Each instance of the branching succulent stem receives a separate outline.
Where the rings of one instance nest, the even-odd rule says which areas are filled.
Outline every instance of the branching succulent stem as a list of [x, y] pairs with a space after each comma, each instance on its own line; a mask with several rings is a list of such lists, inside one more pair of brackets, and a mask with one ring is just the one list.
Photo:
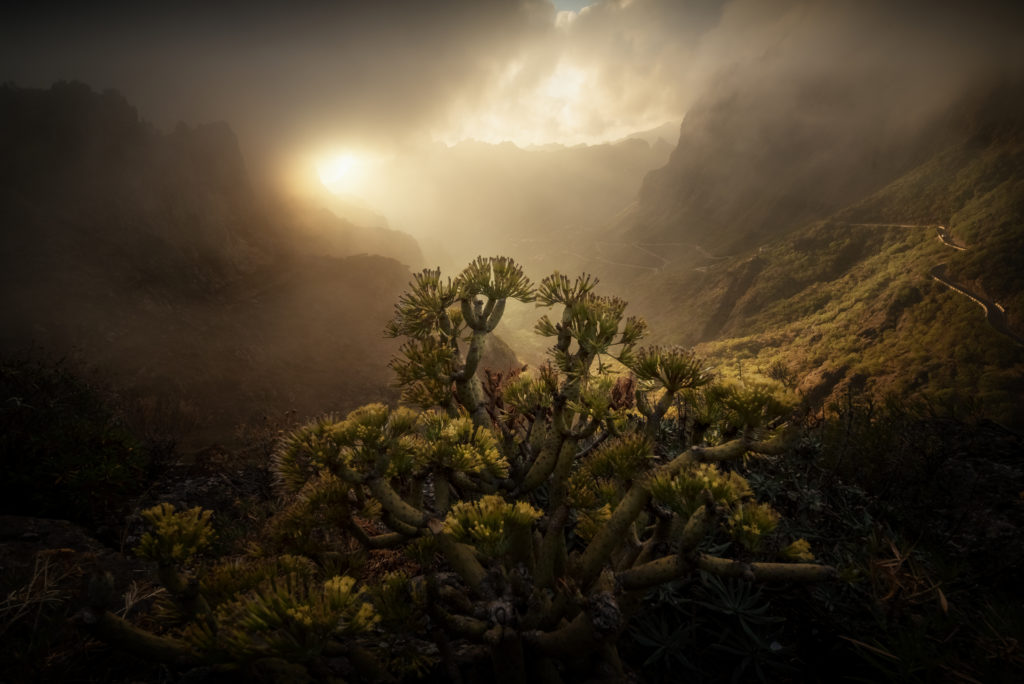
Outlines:
[[430, 520], [429, 529], [437, 541], [441, 551], [450, 565], [476, 595], [481, 596], [485, 595], [484, 582], [487, 573], [474, 554], [472, 547], [466, 544], [455, 541], [444, 529], [442, 523], [436, 520]]
[[836, 570], [829, 566], [807, 563], [767, 563], [763, 562], [745, 563], [700, 553], [697, 564], [701, 570], [723, 577], [738, 577], [753, 581], [784, 582], [819, 582], [836, 578]]
[[650, 499], [649, 486], [643, 482], [635, 482], [612, 513], [611, 517], [590, 542], [579, 561], [580, 568], [578, 578], [581, 587], [589, 587], [597, 578], [610, 557], [612, 551], [621, 540], [627, 529], [637, 518]]
[[186, 643], [174, 638], [158, 636], [140, 629], [118, 616], [104, 610], [86, 609], [82, 614], [82, 620], [88, 630], [106, 643], [142, 658], [156, 662], [184, 666], [198, 664], [199, 658]]
[[660, 430], [662, 420], [671, 407], [675, 397], [675, 393], [666, 391], [660, 398], [648, 417], [648, 421], [645, 430], [646, 434], [652, 441], [656, 439]]
[[558, 573], [560, 563], [565, 557], [565, 550], [564, 527], [568, 518], [569, 508], [564, 504], [554, 510], [548, 522], [548, 527], [541, 544], [535, 579], [536, 585], [541, 588], [549, 588], [553, 586], [555, 578]]
[[434, 510], [439, 515], [445, 515], [450, 507], [450, 486], [447, 478], [442, 472], [434, 472], [432, 478], [434, 496]]
[[404, 501], [382, 477], [371, 477], [366, 483], [372, 494], [381, 504], [390, 513], [399, 521], [415, 528], [420, 528], [426, 525], [428, 518], [427, 514]]

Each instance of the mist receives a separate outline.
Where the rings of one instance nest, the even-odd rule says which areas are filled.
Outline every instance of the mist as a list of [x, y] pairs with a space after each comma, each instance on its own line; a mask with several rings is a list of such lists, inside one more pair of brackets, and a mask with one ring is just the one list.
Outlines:
[[[624, 158], [568, 163], [579, 152], [556, 155], [536, 147], [608, 144], [667, 124], [677, 126], [695, 102], [727, 101], [733, 92], [791, 119], [794, 129], [808, 123], [852, 137], [860, 120], [880, 121], [898, 138], [944, 110], [972, 83], [1018, 69], [1022, 60], [1015, 30], [1021, 13], [1014, 3], [898, 3], [875, 2], [622, 0], [584, 4], [525, 0], [516, 2], [305, 3], [300, 11], [271, 3], [104, 4], [98, 8], [15, 2], [4, 9], [0, 47], [1, 79], [23, 86], [46, 87], [57, 80], [80, 80], [98, 89], [117, 89], [157, 128], [225, 120], [237, 134], [252, 177], [267, 191], [316, 198], [356, 220], [376, 221], [412, 235], [432, 259], [455, 263], [469, 255], [510, 246], [508, 241], [487, 238], [566, 229], [600, 229], [633, 200], [645, 173], [665, 164], [665, 151], [621, 150]], [[806, 92], [812, 82], [844, 96], [843, 108], [817, 109]], [[507, 147], [467, 146], [468, 140], [493, 145], [508, 143], [536, 153], [520, 154]], [[329, 170], [350, 159], [342, 175]], [[339, 200], [322, 196], [326, 184]], [[580, 168], [602, 177], [586, 180]], [[662, 138], [674, 146], [678, 133]]]

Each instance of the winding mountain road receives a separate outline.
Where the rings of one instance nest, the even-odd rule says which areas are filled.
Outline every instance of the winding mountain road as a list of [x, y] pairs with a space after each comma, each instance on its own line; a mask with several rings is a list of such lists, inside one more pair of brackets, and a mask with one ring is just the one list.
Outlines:
[[[945, 277], [948, 264], [944, 263], [932, 268], [930, 272], [931, 277], [954, 291], [970, 299], [981, 306], [985, 313], [987, 321], [995, 330], [1008, 337], [1019, 346], [1024, 346], [1024, 338], [1010, 330], [1006, 319], [1005, 308], [997, 302], [986, 298]], [[956, 244], [949, 240], [948, 232], [945, 226], [937, 225], [938, 238], [944, 245], [959, 251], [965, 251], [966, 247]]]
[[[996, 331], [1008, 337], [1019, 346], [1024, 346], [1024, 338], [1013, 332], [1008, 325], [1004, 307], [996, 301], [987, 298], [949, 279], [946, 275], [947, 263], [942, 263], [930, 269], [930, 277], [954, 291], [970, 299], [982, 307], [988, 322]], [[939, 224], [926, 224], [858, 223], [850, 225], [907, 228], [934, 228], [937, 232], [937, 237], [945, 246], [958, 251], [966, 251], [967, 247], [955, 243], [950, 239], [947, 227]]]

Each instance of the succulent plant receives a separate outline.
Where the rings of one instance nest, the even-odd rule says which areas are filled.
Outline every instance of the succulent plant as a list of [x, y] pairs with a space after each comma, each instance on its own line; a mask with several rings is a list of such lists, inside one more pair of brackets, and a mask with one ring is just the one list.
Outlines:
[[[715, 385], [710, 369], [690, 351], [673, 347], [638, 347], [647, 324], [625, 314], [625, 301], [595, 294], [596, 278], [552, 274], [535, 287], [512, 260], [477, 258], [454, 281], [431, 269], [418, 273], [399, 302], [386, 334], [407, 339], [393, 365], [409, 408], [370, 404], [345, 416], [315, 419], [280, 442], [272, 466], [286, 504], [268, 525], [258, 556], [212, 567], [195, 595], [210, 599], [189, 609], [179, 635], [166, 636], [169, 654], [234, 666], [260, 658], [284, 659], [319, 677], [339, 657], [361, 678], [415, 677], [436, 666], [455, 676], [470, 660], [490, 659], [498, 682], [558, 681], [582, 675], [623, 676], [615, 642], [651, 588], [699, 573], [752, 580], [817, 581], [834, 576], [832, 568], [815, 564], [806, 540], [783, 544], [775, 530], [780, 516], [754, 498], [749, 484], [731, 465], [750, 453], [779, 453], [785, 437], [769, 430], [778, 403], [763, 389], [739, 390]], [[541, 318], [535, 331], [553, 340], [548, 365], [511, 376], [484, 395], [480, 379], [483, 348], [511, 298], [557, 309]], [[207, 514], [160, 509], [148, 515], [155, 528], [143, 541], [143, 553], [163, 563], [182, 563], [202, 547]], [[700, 434], [723, 436], [717, 444], [663, 444], [662, 420], [683, 401], [699, 407], [711, 426]], [[384, 551], [403, 552], [410, 572], [356, 578], [331, 574], [340, 556]], [[266, 559], [285, 551], [304, 555], [306, 566], [285, 556], [275, 565]], [[735, 559], [711, 554], [711, 541], [735, 550]]]

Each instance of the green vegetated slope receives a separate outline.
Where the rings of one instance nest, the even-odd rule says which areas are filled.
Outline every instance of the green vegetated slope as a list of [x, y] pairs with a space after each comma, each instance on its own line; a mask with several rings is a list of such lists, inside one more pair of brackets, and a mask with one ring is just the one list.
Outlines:
[[[1024, 389], [1024, 349], [988, 324], [981, 306], [931, 278], [932, 268], [947, 263], [946, 277], [967, 289], [1006, 307], [1010, 330], [1024, 333], [1024, 274], [1020, 267], [1024, 237], [1024, 149], [1019, 109], [1002, 105], [1000, 117], [972, 115], [963, 138], [889, 184], [825, 220], [813, 222], [753, 251], [698, 267], [666, 268], [633, 284], [641, 310], [671, 322], [664, 340], [695, 345], [717, 365], [730, 365], [730, 373], [753, 377], [788, 369], [799, 392], [814, 403], [842, 394], [849, 388], [877, 393], [915, 394], [1020, 425], [1024, 415], [1018, 401]], [[937, 225], [948, 226], [950, 240], [967, 248], [960, 252], [939, 241]]]

